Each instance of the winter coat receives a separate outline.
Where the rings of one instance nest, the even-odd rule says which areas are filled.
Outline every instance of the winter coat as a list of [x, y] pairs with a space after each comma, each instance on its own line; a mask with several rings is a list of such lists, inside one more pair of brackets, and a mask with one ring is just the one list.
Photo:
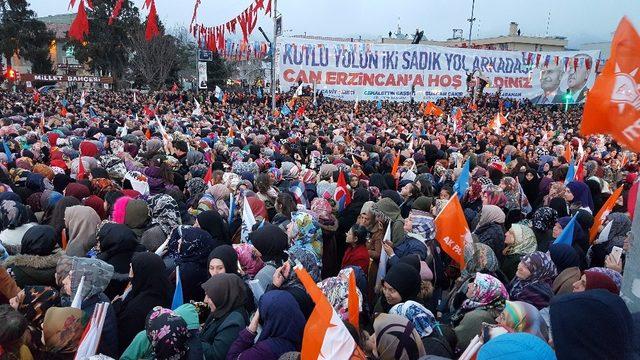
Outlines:
[[21, 288], [31, 285], [37, 285], [57, 287], [55, 279], [56, 267], [58, 261], [64, 253], [61, 249], [48, 256], [26, 255], [20, 255], [10, 256], [3, 265], [8, 269], [10, 269], [13, 273], [16, 284]]
[[227, 355], [232, 344], [238, 337], [240, 331], [246, 327], [248, 323], [248, 316], [242, 307], [227, 314], [220, 318], [215, 319], [210, 315], [203, 326], [200, 338], [205, 359], [210, 360], [225, 360]]

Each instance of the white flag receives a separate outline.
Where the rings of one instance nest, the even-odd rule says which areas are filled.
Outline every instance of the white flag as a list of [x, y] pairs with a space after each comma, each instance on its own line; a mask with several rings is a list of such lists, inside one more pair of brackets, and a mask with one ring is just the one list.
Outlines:
[[[386, 268], [388, 259], [389, 258], [383, 247], [381, 253], [378, 270], [377, 272], [375, 286], [377, 290], [380, 289], [382, 279], [386, 276]], [[383, 239], [383, 243], [387, 241], [391, 242], [391, 225], [392, 221], [390, 219]]]
[[78, 360], [87, 359], [96, 354], [100, 340], [109, 304], [107, 301], [96, 305], [85, 333], [80, 343], [74, 359]]
[[136, 92], [134, 92], [133, 95], [133, 103], [136, 104], [138, 103], [136, 95]]
[[84, 107], [85, 103], [86, 103], [85, 98], [85, 91], [83, 90], [81, 94], [81, 97], [79, 102], [81, 107]]
[[254, 215], [251, 209], [246, 197], [244, 197], [243, 206], [242, 216], [241, 235], [241, 243], [248, 243], [248, 237], [251, 232], [253, 227], [256, 223]]
[[215, 89], [215, 97], [220, 101], [222, 101], [223, 97], [223, 93], [220, 87], [218, 86], [216, 86]]
[[201, 116], [202, 114], [200, 103], [194, 98], [194, 102], [196, 106], [192, 113], [193, 116]]
[[296, 90], [294, 97], [297, 97], [302, 96], [303, 92], [303, 86], [301, 83]]
[[82, 303], [82, 293], [84, 285], [85, 277], [84, 275], [83, 275], [77, 288], [71, 306], [73, 308], [81, 309]]

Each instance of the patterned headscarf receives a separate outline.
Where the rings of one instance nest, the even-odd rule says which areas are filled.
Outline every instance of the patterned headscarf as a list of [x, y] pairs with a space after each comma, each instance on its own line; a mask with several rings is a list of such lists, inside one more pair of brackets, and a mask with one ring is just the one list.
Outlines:
[[[304, 269], [308, 272], [312, 279], [316, 282], [320, 281], [321, 275], [320, 271], [321, 260], [311, 251], [303, 247], [294, 245], [288, 251], [290, 261], [296, 264], [296, 261], [300, 262]], [[284, 285], [288, 287], [297, 287], [304, 288], [294, 271], [292, 272], [289, 278], [285, 281]]]
[[186, 182], [185, 187], [189, 193], [190, 200], [191, 199], [192, 199], [203, 193], [207, 190], [207, 185], [203, 179], [198, 177], [196, 177], [191, 179]]
[[621, 289], [622, 283], [622, 275], [618, 272], [614, 270], [608, 268], [602, 267], [593, 267], [588, 270], [593, 271], [600, 273], [601, 273], [611, 278], [620, 290]]
[[181, 225], [181, 217], [178, 204], [173, 197], [165, 194], [159, 194], [149, 198], [149, 204], [151, 220], [151, 224], [159, 226], [167, 237], [175, 227]]
[[260, 257], [256, 256], [253, 245], [246, 243], [245, 244], [241, 244], [235, 248], [238, 255], [238, 261], [243, 271], [251, 278], [252, 278], [264, 267], [264, 263]]
[[505, 302], [509, 297], [508, 293], [504, 285], [496, 278], [490, 275], [481, 273], [476, 273], [473, 284], [475, 284], [475, 288], [471, 296], [462, 303], [462, 308], [467, 310], [482, 309], [489, 309], [494, 308], [502, 310]]
[[544, 232], [552, 229], [556, 222], [558, 217], [557, 211], [551, 208], [547, 207], [541, 207], [534, 212], [532, 220], [532, 229], [540, 232]]
[[146, 320], [145, 329], [151, 344], [154, 359], [165, 360], [178, 360], [183, 359], [188, 350], [189, 333], [187, 325], [184, 319], [172, 311], [168, 309], [157, 306], [152, 311]]
[[546, 340], [548, 333], [547, 326], [542, 317], [538, 309], [534, 306], [528, 303], [520, 301], [506, 301], [505, 307], [499, 318], [499, 323], [516, 332], [522, 332], [532, 334]]
[[539, 283], [546, 283], [550, 284], [557, 275], [557, 269], [549, 254], [541, 251], [536, 251], [531, 254], [523, 256], [521, 259], [521, 263], [530, 271], [531, 275], [526, 279], [520, 279], [516, 276], [511, 283], [511, 293], [512, 298], [517, 298], [527, 286]]
[[409, 320], [414, 326], [421, 338], [428, 336], [433, 332], [433, 327], [437, 321], [431, 311], [427, 309], [422, 305], [414, 301], [407, 301], [405, 302], [396, 304], [390, 309], [389, 314], [394, 314], [403, 316]]
[[462, 275], [470, 275], [476, 272], [494, 272], [498, 270], [499, 266], [498, 260], [493, 250], [488, 245], [478, 242], [474, 242], [473, 244], [465, 246], [465, 259], [466, 263]]
[[468, 202], [472, 203], [476, 201], [481, 198], [482, 192], [482, 185], [479, 181], [473, 180], [472, 179], [470, 186], [465, 195], [464, 200]]
[[411, 232], [412, 236], [422, 240], [430, 241], [435, 239], [435, 232], [433, 231], [435, 228], [434, 221], [433, 217], [426, 212], [419, 210], [414, 209], [410, 211], [410, 216], [412, 224]]
[[486, 199], [487, 205], [494, 205], [503, 208], [507, 205], [507, 198], [504, 193], [502, 189], [498, 186], [492, 185], [488, 185], [484, 191], [484, 195]]
[[32, 329], [36, 330], [40, 329], [46, 312], [50, 308], [54, 306], [58, 306], [60, 302], [60, 296], [57, 290], [51, 287], [45, 286], [25, 286], [23, 290], [24, 296], [21, 300], [17, 310], [24, 315]]
[[28, 216], [28, 212], [26, 208], [23, 204], [16, 202], [12, 200], [5, 200], [0, 203], [0, 225], [2, 230], [7, 229], [14, 229], [28, 222], [29, 220]]
[[506, 247], [504, 251], [504, 255], [521, 254], [519, 255], [530, 254], [537, 250], [537, 243], [535, 235], [530, 227], [520, 224], [512, 224], [512, 225], [509, 231], [513, 234], [514, 238], [514, 243]]
[[288, 235], [292, 245], [297, 245], [302, 246], [313, 252], [318, 258], [322, 258], [322, 251], [323, 247], [322, 238], [322, 230], [309, 213], [305, 212], [293, 212], [291, 215], [291, 227]]
[[47, 352], [61, 354], [72, 354], [77, 351], [84, 329], [83, 319], [85, 313], [79, 309], [68, 307], [52, 307], [47, 310], [45, 314], [42, 326], [43, 331], [44, 349]]
[[327, 199], [321, 198], [316, 198], [311, 201], [310, 210], [317, 215], [320, 222], [325, 224], [333, 222], [333, 216], [332, 212], [333, 210], [331, 205]]
[[[345, 268], [340, 271], [338, 275], [334, 277], [330, 277], [321, 281], [318, 285], [333, 307], [342, 320], [348, 320], [349, 316], [348, 311], [349, 279], [352, 268]], [[358, 295], [359, 311], [362, 311], [362, 302], [363, 298], [359, 289], [357, 289]]]

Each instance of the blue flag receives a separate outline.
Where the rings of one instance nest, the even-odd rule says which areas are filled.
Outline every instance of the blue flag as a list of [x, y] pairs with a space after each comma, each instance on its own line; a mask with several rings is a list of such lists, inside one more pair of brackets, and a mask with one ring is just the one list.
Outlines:
[[232, 223], [234, 219], [235, 207], [235, 199], [233, 196], [233, 194], [230, 194], [229, 217], [228, 215], [228, 224], [230, 224]]
[[96, 112], [95, 111], [91, 105], [89, 108], [89, 112], [90, 118], [97, 118], [98, 116]]
[[4, 151], [7, 157], [7, 161], [10, 163], [12, 160], [12, 154], [9, 148], [8, 143], [6, 139], [3, 140], [3, 145]]
[[565, 180], [564, 184], [566, 185], [571, 182], [574, 181], [576, 169], [575, 171], [575, 164], [573, 160], [572, 160], [569, 166], [567, 174]]
[[470, 163], [468, 158], [464, 165], [461, 173], [454, 185], [454, 191], [458, 193], [458, 196], [461, 200], [469, 186], [470, 174]]
[[506, 158], [505, 161], [506, 164], [508, 165], [512, 160], [511, 154], [509, 153]]
[[281, 115], [287, 116], [288, 115], [292, 112], [291, 111], [287, 104], [284, 104], [281, 109]]
[[381, 110], [382, 108], [382, 102], [383, 101], [379, 100], [377, 102], [377, 110]]
[[64, 99], [60, 100], [61, 105], [66, 108], [67, 106], [68, 108], [68, 102], [67, 100], [63, 98]]
[[566, 244], [571, 246], [573, 242], [573, 240], [575, 224], [577, 217], [577, 213], [576, 213], [565, 227], [562, 232], [555, 240], [552, 244]]
[[173, 297], [171, 309], [174, 310], [180, 306], [183, 305], [183, 294], [181, 280], [180, 275], [180, 271], [179, 267], [180, 266], [176, 267], [176, 285]]
[[262, 99], [263, 97], [263, 92], [262, 88], [258, 88], [257, 93], [257, 97], [258, 99]]

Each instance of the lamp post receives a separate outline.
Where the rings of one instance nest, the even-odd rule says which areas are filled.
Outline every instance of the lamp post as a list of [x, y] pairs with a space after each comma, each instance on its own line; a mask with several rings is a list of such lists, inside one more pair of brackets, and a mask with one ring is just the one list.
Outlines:
[[470, 22], [469, 37], [468, 35], [469, 48], [471, 45], [472, 31], [473, 27], [473, 23], [475, 20], [474, 16], [473, 18], [474, 12], [475, 0], [472, 0], [471, 17], [467, 20]]

